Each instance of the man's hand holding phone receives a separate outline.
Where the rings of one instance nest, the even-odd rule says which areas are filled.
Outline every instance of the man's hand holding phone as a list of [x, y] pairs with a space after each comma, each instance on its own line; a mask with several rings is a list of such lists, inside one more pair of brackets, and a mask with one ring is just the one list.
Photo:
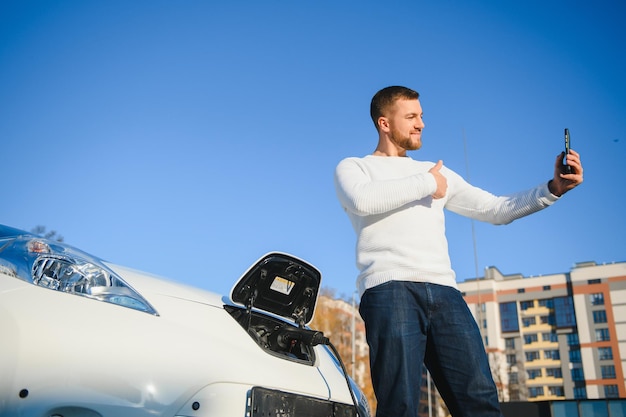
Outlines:
[[564, 140], [565, 148], [563, 158], [563, 173], [567, 174], [571, 174], [572, 172], [571, 166], [567, 163], [567, 157], [570, 153], [570, 138], [569, 129], [565, 127], [564, 132]]
[[579, 185], [583, 182], [583, 168], [580, 159], [580, 155], [570, 147], [570, 138], [569, 131], [566, 127], [564, 135], [565, 143], [565, 151], [560, 153], [556, 159], [553, 179], [549, 181], [548, 186], [550, 191], [553, 195], [560, 196]]

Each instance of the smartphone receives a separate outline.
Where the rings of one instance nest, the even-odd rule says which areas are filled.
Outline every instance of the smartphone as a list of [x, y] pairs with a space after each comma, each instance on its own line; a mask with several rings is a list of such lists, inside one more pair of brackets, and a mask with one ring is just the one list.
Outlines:
[[565, 151], [563, 161], [563, 172], [567, 174], [573, 173], [572, 172], [571, 166], [567, 165], [566, 160], [567, 155], [570, 153], [570, 138], [569, 129], [565, 127], [564, 132], [564, 137]]

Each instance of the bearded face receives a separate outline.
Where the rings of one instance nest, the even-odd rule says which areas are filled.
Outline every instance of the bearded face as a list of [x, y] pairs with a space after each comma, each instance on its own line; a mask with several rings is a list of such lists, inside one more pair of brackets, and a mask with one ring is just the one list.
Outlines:
[[386, 131], [388, 139], [394, 146], [400, 150], [417, 150], [421, 148], [421, 133], [425, 125], [422, 119], [423, 112], [419, 100], [411, 100], [401, 99], [396, 101], [390, 110], [389, 115], [386, 119]]

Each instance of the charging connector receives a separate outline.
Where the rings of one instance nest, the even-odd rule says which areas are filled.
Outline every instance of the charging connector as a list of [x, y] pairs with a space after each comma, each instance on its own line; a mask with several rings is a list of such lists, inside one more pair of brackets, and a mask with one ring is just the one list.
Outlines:
[[[356, 417], [363, 417], [359, 411], [359, 406], [350, 382], [346, 369], [336, 348], [322, 332], [295, 327], [288, 325], [284, 325], [274, 331], [275, 341], [278, 345], [284, 349], [288, 349], [295, 344], [299, 343], [308, 346], [314, 346], [322, 344], [329, 346], [334, 355], [337, 359], [347, 384], [353, 403]], [[369, 413], [364, 414], [369, 416]]]
[[283, 348], [288, 348], [295, 341], [296, 341], [308, 346], [315, 346], [321, 344], [329, 345], [330, 341], [326, 338], [322, 332], [288, 326], [284, 326], [276, 330], [276, 343]]

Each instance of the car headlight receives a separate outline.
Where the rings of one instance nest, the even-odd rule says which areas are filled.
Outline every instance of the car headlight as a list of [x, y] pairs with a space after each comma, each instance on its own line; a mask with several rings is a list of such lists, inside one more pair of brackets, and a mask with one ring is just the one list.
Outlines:
[[0, 250], [0, 264], [3, 272], [42, 287], [57, 291], [68, 293], [114, 304], [157, 315], [156, 310], [138, 293], [114, 272], [107, 267], [99, 260], [65, 245], [27, 236], [18, 238], [5, 243]]

